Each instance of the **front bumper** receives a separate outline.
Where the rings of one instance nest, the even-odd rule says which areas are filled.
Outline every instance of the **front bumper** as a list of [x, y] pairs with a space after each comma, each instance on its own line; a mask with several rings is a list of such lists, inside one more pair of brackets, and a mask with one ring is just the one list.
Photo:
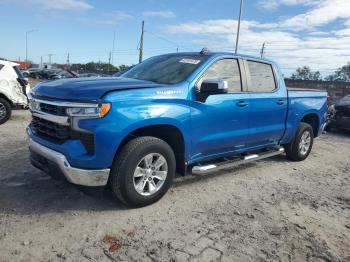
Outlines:
[[[86, 186], [105, 186], [108, 181], [110, 169], [101, 169], [97, 170], [81, 169], [72, 167], [64, 155], [58, 152], [48, 148], [36, 142], [30, 138], [29, 148], [31, 152], [31, 161], [34, 166], [48, 173], [58, 171], [70, 182], [74, 184]], [[40, 160], [33, 156], [38, 155], [40, 156]]]

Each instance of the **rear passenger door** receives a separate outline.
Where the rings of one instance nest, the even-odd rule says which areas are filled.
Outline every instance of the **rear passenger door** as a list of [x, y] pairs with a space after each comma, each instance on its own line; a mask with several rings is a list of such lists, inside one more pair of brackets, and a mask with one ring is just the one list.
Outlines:
[[276, 74], [274, 68], [271, 64], [250, 60], [244, 60], [247, 82], [247, 97], [249, 105], [249, 132], [247, 142], [247, 146], [250, 148], [259, 147], [278, 144], [284, 133], [285, 129], [285, 123], [287, 111], [287, 97], [286, 90], [278, 84], [279, 79], [276, 78]]

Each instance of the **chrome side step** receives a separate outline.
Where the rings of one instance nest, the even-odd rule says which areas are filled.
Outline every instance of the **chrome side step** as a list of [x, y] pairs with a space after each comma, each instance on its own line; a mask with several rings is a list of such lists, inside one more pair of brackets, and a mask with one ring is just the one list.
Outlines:
[[258, 154], [254, 154], [248, 155], [243, 158], [236, 159], [232, 160], [228, 160], [223, 162], [216, 163], [212, 163], [207, 165], [199, 165], [193, 166], [192, 170], [192, 174], [194, 174], [201, 175], [211, 173], [220, 170], [228, 168], [245, 163], [247, 163], [267, 158], [278, 155], [283, 154], [285, 150], [283, 149], [285, 148], [281, 147], [270, 151]]

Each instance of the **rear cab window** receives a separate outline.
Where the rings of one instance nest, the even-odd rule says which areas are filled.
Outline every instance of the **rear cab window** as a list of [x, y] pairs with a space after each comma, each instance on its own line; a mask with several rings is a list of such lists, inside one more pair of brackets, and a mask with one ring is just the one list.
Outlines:
[[277, 89], [277, 87], [274, 73], [272, 65], [270, 64], [248, 60], [247, 62], [246, 60], [246, 65], [248, 85], [248, 91], [251, 92], [272, 92]]

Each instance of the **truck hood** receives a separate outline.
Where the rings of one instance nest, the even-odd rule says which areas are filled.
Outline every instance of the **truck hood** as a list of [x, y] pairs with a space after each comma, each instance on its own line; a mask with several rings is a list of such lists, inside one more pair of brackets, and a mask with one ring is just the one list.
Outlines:
[[150, 81], [123, 78], [110, 77], [106, 78], [76, 78], [42, 82], [36, 86], [32, 92], [33, 96], [59, 100], [86, 101], [98, 100], [103, 97], [103, 95], [111, 91], [146, 88], [158, 87], [163, 86]]

